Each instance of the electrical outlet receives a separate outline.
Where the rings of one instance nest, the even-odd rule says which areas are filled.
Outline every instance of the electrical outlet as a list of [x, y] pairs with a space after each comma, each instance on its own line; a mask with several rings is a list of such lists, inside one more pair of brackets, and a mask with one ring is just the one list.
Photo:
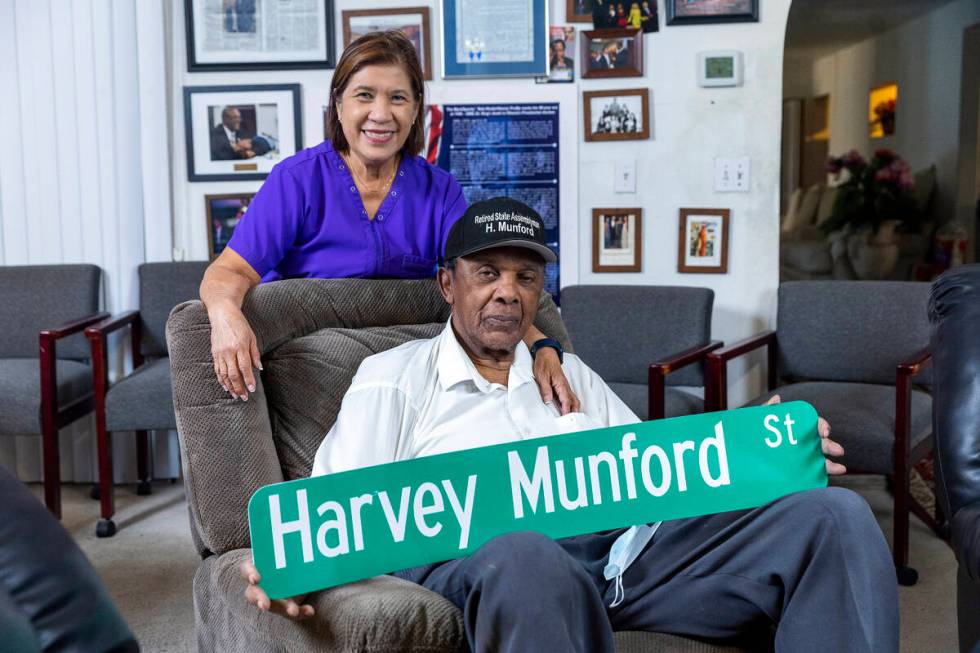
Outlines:
[[636, 162], [633, 158], [628, 160], [617, 161], [615, 165], [614, 191], [618, 193], [636, 193]]

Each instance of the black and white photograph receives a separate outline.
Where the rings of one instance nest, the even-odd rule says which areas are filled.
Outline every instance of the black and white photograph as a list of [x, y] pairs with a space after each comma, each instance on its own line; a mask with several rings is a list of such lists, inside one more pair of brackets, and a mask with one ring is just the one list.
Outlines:
[[642, 76], [643, 72], [642, 32], [636, 29], [583, 30], [581, 38], [581, 48], [584, 58], [582, 74], [583, 78]]
[[264, 179], [274, 165], [302, 148], [299, 84], [283, 85], [184, 87], [185, 124], [188, 159], [188, 177], [190, 181], [203, 181]]
[[333, 0], [273, 2], [261, 2], [257, 0], [185, 0], [185, 24], [188, 71], [273, 70], [312, 68], [330, 68], [334, 66]]
[[536, 78], [537, 83], [569, 83], [575, 80], [575, 28], [570, 26], [558, 26], [554, 25], [549, 27], [549, 75]]
[[346, 10], [342, 12], [344, 47], [363, 35], [373, 32], [393, 30], [401, 31], [414, 45], [426, 80], [432, 80], [429, 7], [404, 7], [400, 8], [354, 10]]
[[224, 249], [231, 238], [235, 228], [244, 216], [255, 193], [241, 193], [237, 194], [205, 195], [205, 204], [208, 228], [209, 259], [214, 260]]
[[667, 16], [667, 25], [744, 22], [759, 22], [759, 0], [665, 0]]
[[648, 89], [632, 89], [632, 90], [588, 92], [584, 93], [585, 141], [620, 140], [632, 140], [645, 139], [649, 137]]
[[640, 250], [642, 241], [641, 230], [642, 208], [629, 208], [625, 209], [593, 209], [593, 272], [639, 272], [641, 268], [641, 259]]

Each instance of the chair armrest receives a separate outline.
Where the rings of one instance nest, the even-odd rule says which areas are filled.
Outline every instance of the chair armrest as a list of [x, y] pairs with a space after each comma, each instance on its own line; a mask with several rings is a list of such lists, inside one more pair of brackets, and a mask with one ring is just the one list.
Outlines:
[[905, 376], [910, 377], [919, 373], [926, 362], [932, 358], [931, 347], [925, 347], [914, 354], [908, 359], [898, 364], [897, 369], [897, 377]]
[[768, 389], [772, 390], [776, 385], [777, 361], [777, 339], [775, 330], [768, 330], [716, 350], [706, 355], [707, 373], [705, 392], [706, 411], [721, 410], [727, 409], [727, 363], [731, 360], [764, 346], [767, 348], [767, 377]]
[[104, 337], [110, 333], [131, 323], [138, 319], [140, 311], [132, 310], [112, 316], [95, 324], [85, 329], [85, 335], [90, 340], [96, 337]]
[[76, 333], [97, 322], [109, 316], [108, 312], [99, 312], [89, 316], [67, 323], [55, 328], [41, 330], [39, 333], [39, 339], [41, 343], [50, 343]]
[[102, 403], [108, 387], [107, 338], [108, 334], [130, 325], [130, 347], [133, 366], [134, 370], [142, 365], [143, 361], [140, 349], [141, 329], [140, 313], [136, 309], [115, 315], [85, 329], [85, 336], [89, 341], [92, 353], [93, 375], [93, 385], [97, 402], [97, 419], [99, 419], [104, 408]]
[[706, 344], [691, 348], [676, 354], [668, 359], [651, 363], [648, 369], [648, 420], [665, 418], [665, 386], [666, 376], [671, 373], [696, 362], [703, 360], [708, 353], [722, 346], [723, 342], [719, 340], [713, 340]]
[[896, 475], [904, 476], [907, 472], [910, 439], [911, 413], [911, 395], [912, 377], [919, 373], [927, 361], [931, 359], [932, 355], [929, 347], [925, 347], [897, 365], [896, 373], [895, 434], [894, 457], [896, 462], [895, 471]]
[[952, 547], [959, 563], [973, 581], [980, 581], [980, 500], [962, 507], [954, 514], [951, 520], [952, 540]]

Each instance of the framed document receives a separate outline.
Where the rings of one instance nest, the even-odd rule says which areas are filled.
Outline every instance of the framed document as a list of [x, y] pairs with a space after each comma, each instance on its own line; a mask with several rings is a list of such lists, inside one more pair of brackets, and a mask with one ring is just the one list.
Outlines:
[[728, 248], [730, 209], [704, 209], [682, 208], [680, 212], [678, 244], [678, 273], [728, 273]]
[[189, 181], [263, 180], [276, 163], [301, 149], [300, 84], [283, 84], [278, 85], [205, 86], [184, 88], [185, 133]]
[[273, 3], [254, 0], [185, 0], [185, 23], [188, 71], [272, 70], [308, 68], [332, 68], [334, 64], [333, 0], [277, 0]]
[[549, 50], [548, 45], [548, 1], [542, 0], [443, 0], [442, 22], [443, 40], [443, 78], [476, 77], [531, 77], [548, 75]]
[[431, 61], [429, 8], [421, 6], [398, 8], [354, 10], [342, 11], [344, 49], [354, 40], [370, 32], [393, 30], [402, 31], [415, 47], [425, 80], [432, 80]]
[[593, 209], [593, 246], [592, 269], [593, 273], [616, 272], [641, 272], [642, 230], [642, 208], [621, 208], [619, 209]]

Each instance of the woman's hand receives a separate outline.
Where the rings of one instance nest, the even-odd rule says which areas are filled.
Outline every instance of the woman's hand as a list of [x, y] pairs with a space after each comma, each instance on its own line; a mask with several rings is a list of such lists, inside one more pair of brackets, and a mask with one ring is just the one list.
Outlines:
[[552, 347], [540, 347], [535, 356], [533, 366], [533, 375], [538, 385], [543, 403], [553, 402], [553, 398], [557, 397], [557, 407], [562, 415], [572, 412], [579, 412], [581, 408], [579, 400], [573, 391], [562, 369], [557, 352]]
[[306, 594], [285, 599], [270, 600], [262, 588], [258, 586], [260, 576], [251, 559], [241, 562], [240, 568], [241, 576], [248, 584], [244, 594], [247, 602], [258, 607], [261, 611], [274, 613], [296, 621], [301, 621], [312, 617], [315, 613], [313, 606], [305, 603]]
[[211, 346], [215, 372], [219, 382], [225, 390], [244, 401], [248, 401], [248, 393], [254, 392], [256, 388], [253, 368], [262, 369], [260, 356], [255, 335], [240, 309], [230, 305], [215, 307], [209, 313], [211, 324]]
[[[842, 446], [829, 438], [831, 432], [829, 423], [822, 417], [818, 417], [818, 432], [820, 436], [822, 452], [825, 457], [825, 461], [826, 471], [828, 475], [842, 475], [846, 473], [846, 468], [843, 464], [830, 460], [827, 456], [839, 457], [844, 455], [844, 450]], [[781, 403], [781, 399], [779, 395], [774, 395], [764, 405], [772, 405]]]

